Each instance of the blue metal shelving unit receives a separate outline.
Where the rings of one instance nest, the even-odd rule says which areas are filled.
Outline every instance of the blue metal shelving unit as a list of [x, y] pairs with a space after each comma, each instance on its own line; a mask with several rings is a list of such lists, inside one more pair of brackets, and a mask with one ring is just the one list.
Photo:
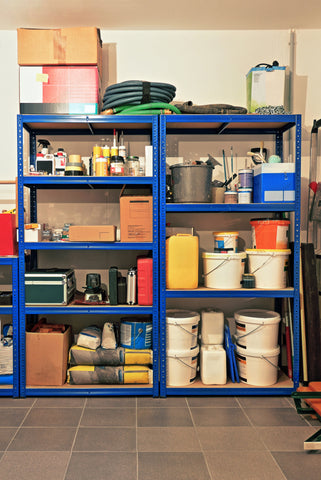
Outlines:
[[18, 256], [6, 256], [4, 257], [0, 257], [0, 266], [7, 265], [11, 266], [12, 284], [12, 306], [0, 306], [0, 314], [12, 316], [13, 334], [13, 375], [0, 375], [0, 396], [8, 396], [19, 397], [19, 323], [18, 294]]
[[[158, 162], [158, 116], [106, 116], [98, 115], [92, 116], [74, 115], [17, 115], [18, 179], [19, 230], [19, 264], [20, 352], [20, 396], [74, 396], [149, 395], [155, 397], [159, 395], [159, 249], [158, 242], [159, 221], [158, 208], [159, 201]], [[153, 320], [153, 385], [107, 385], [83, 386], [41, 387], [33, 388], [26, 385], [25, 331], [26, 315], [39, 315], [41, 314], [77, 314], [81, 315], [96, 314], [110, 314], [131, 315], [142, 314], [151, 315]], [[151, 251], [153, 256], [153, 307], [118, 305], [120, 306], [80, 306], [72, 305], [64, 307], [44, 306], [33, 307], [25, 305], [24, 279], [25, 271], [25, 250], [30, 250], [35, 253], [41, 250], [59, 251], [64, 250], [82, 250], [84, 254], [91, 250], [120, 251], [128, 250], [143, 251]], [[30, 207], [31, 221], [37, 222], [37, 189], [84, 189], [101, 188], [106, 189], [119, 188], [125, 184], [131, 186], [151, 186], [153, 193], [153, 243], [116, 243], [62, 242], [24, 243], [24, 191], [27, 187], [30, 191]], [[39, 135], [89, 136], [94, 135], [112, 135], [114, 128], [120, 130], [129, 135], [149, 135], [153, 146], [153, 177], [42, 177], [25, 175], [23, 155], [24, 145], [24, 132], [29, 132], [29, 144], [30, 164], [34, 164], [36, 156], [36, 140]]]
[[[297, 388], [299, 381], [299, 285], [300, 259], [300, 188], [301, 166], [301, 115], [161, 115], [160, 120], [160, 233], [159, 237], [160, 245], [160, 396], [164, 397], [170, 395], [289, 395]], [[234, 384], [230, 382], [223, 386], [205, 386], [198, 380], [193, 385], [186, 387], [169, 387], [166, 383], [166, 300], [176, 298], [195, 298], [199, 299], [210, 298], [293, 298], [293, 330], [294, 344], [293, 381], [279, 384], [267, 388], [249, 386], [244, 384]], [[275, 212], [294, 212], [293, 228], [294, 245], [293, 287], [282, 290], [214, 290], [206, 288], [199, 288], [195, 290], [166, 290], [166, 265], [165, 258], [166, 252], [165, 237], [166, 215], [170, 212], [194, 213], [199, 212], [212, 213]], [[219, 140], [221, 135], [245, 135], [249, 136], [262, 135], [271, 135], [275, 143], [275, 153], [283, 158], [283, 133], [295, 128], [295, 156], [296, 170], [295, 203], [263, 204], [166, 204], [165, 192], [166, 170], [166, 138], [171, 135], [211, 135]]]

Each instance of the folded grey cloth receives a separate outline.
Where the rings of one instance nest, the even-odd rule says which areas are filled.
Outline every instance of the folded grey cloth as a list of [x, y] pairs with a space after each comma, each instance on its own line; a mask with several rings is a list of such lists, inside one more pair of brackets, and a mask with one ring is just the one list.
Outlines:
[[242, 114], [247, 114], [247, 109], [242, 107], [225, 104], [215, 104], [197, 105], [193, 105], [193, 101], [189, 101], [182, 103], [175, 103], [175, 106], [180, 110], [182, 114]]

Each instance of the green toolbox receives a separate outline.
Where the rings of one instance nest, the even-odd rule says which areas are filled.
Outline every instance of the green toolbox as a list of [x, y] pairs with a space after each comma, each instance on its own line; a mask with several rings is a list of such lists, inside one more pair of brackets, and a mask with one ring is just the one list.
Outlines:
[[38, 269], [25, 273], [25, 301], [26, 305], [67, 305], [72, 299], [76, 290], [76, 283], [74, 271], [73, 269], [59, 269], [54, 268], [50, 269]]

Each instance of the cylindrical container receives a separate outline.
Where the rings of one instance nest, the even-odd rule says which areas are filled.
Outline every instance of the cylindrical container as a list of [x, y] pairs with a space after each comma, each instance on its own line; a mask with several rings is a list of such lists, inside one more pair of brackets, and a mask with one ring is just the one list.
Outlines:
[[198, 327], [200, 319], [200, 315], [196, 312], [176, 309], [171, 309], [166, 311], [166, 327], [167, 349], [170, 350], [187, 350], [193, 348], [197, 345], [198, 331]]
[[214, 384], [221, 385], [226, 384], [227, 378], [227, 371], [226, 352], [222, 345], [201, 345], [200, 362], [200, 374], [202, 383], [207, 385]]
[[253, 169], [242, 169], [238, 171], [239, 183], [241, 188], [253, 188]]
[[235, 354], [239, 375], [241, 382], [256, 386], [267, 386], [275, 384], [278, 378], [278, 359], [280, 352], [280, 347], [272, 348], [274, 349], [259, 352], [254, 350], [250, 350], [237, 346]]
[[214, 251], [217, 252], [222, 252], [229, 253], [227, 252], [236, 253], [237, 251], [237, 244], [238, 240], [239, 232], [213, 232], [214, 238]]
[[140, 169], [139, 157], [135, 156], [131, 156], [127, 157], [127, 176], [139, 176], [139, 167]]
[[248, 255], [249, 267], [249, 272], [255, 275], [256, 288], [271, 289], [281, 289], [286, 288], [288, 264], [288, 260], [291, 253], [290, 249], [271, 250], [263, 249], [247, 249], [246, 254]]
[[92, 171], [95, 172], [95, 164], [96, 158], [101, 157], [102, 155], [102, 147], [96, 144], [97, 145], [93, 146], [92, 163]]
[[277, 220], [269, 219], [252, 219], [250, 223], [252, 227], [252, 248], [261, 249], [288, 249], [288, 233], [290, 222], [290, 220], [284, 219]]
[[127, 320], [121, 319], [120, 332], [120, 343], [122, 347], [136, 349], [147, 349], [151, 348], [152, 344], [152, 322], [146, 322]]
[[248, 274], [242, 274], [242, 287], [245, 288], [249, 289], [250, 288], [255, 288], [255, 275], [246, 273]]
[[226, 190], [224, 194], [224, 203], [229, 204], [237, 204], [238, 202], [238, 194], [236, 191]]
[[205, 281], [205, 287], [209, 288], [228, 289], [236, 289], [241, 288], [242, 275], [244, 272], [246, 252], [222, 254], [224, 253], [215, 253], [205, 252], [202, 254], [203, 262], [203, 269]]
[[110, 176], [124, 176], [125, 172], [124, 173], [125, 165], [123, 157], [117, 155], [111, 157], [110, 166]]
[[204, 163], [200, 165], [178, 164], [170, 166], [172, 178], [173, 201], [179, 203], [210, 203], [212, 198], [212, 175], [213, 167]]
[[198, 345], [192, 349], [186, 350], [167, 350], [166, 356], [167, 378], [167, 386], [183, 386], [191, 384], [195, 381], [197, 373], [197, 368], [199, 349]]
[[112, 146], [111, 146], [110, 150], [110, 154], [111, 158], [113, 156], [118, 156], [119, 151], [118, 146], [114, 145]]
[[257, 351], [262, 351], [274, 349], [278, 344], [278, 340], [279, 324], [281, 319], [279, 313], [272, 311], [260, 309], [249, 309], [245, 310], [240, 310], [234, 313], [234, 315], [236, 330], [235, 336], [237, 345], [249, 349]]
[[82, 163], [76, 162], [68, 162], [66, 163], [65, 172], [64, 176], [83, 176], [84, 172], [83, 173], [83, 168]]
[[132, 305], [136, 304], [136, 294], [137, 286], [136, 281], [137, 275], [137, 271], [135, 267], [133, 267], [128, 270], [127, 277], [127, 304]]
[[122, 157], [123, 157], [124, 161], [126, 160], [126, 154], [127, 154], [126, 150], [126, 146], [124, 145], [119, 145], [118, 150], [118, 155]]
[[224, 341], [224, 315], [223, 311], [209, 308], [201, 311], [201, 344], [209, 344], [222, 345]]
[[95, 163], [95, 176], [108, 176], [108, 159], [105, 157], [97, 157]]
[[238, 192], [238, 203], [241, 204], [248, 204], [252, 203], [252, 195], [253, 189], [251, 188], [239, 188], [237, 194]]

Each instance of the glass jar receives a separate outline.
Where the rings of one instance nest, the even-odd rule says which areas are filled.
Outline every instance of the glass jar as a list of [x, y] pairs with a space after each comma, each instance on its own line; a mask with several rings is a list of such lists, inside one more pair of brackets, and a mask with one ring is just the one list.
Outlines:
[[111, 157], [110, 166], [110, 176], [124, 176], [125, 172], [124, 173], [125, 167], [124, 158], [118, 155], [115, 155]]
[[140, 169], [139, 157], [135, 156], [130, 156], [128, 157], [127, 158], [127, 175], [130, 176], [139, 176], [139, 167]]

